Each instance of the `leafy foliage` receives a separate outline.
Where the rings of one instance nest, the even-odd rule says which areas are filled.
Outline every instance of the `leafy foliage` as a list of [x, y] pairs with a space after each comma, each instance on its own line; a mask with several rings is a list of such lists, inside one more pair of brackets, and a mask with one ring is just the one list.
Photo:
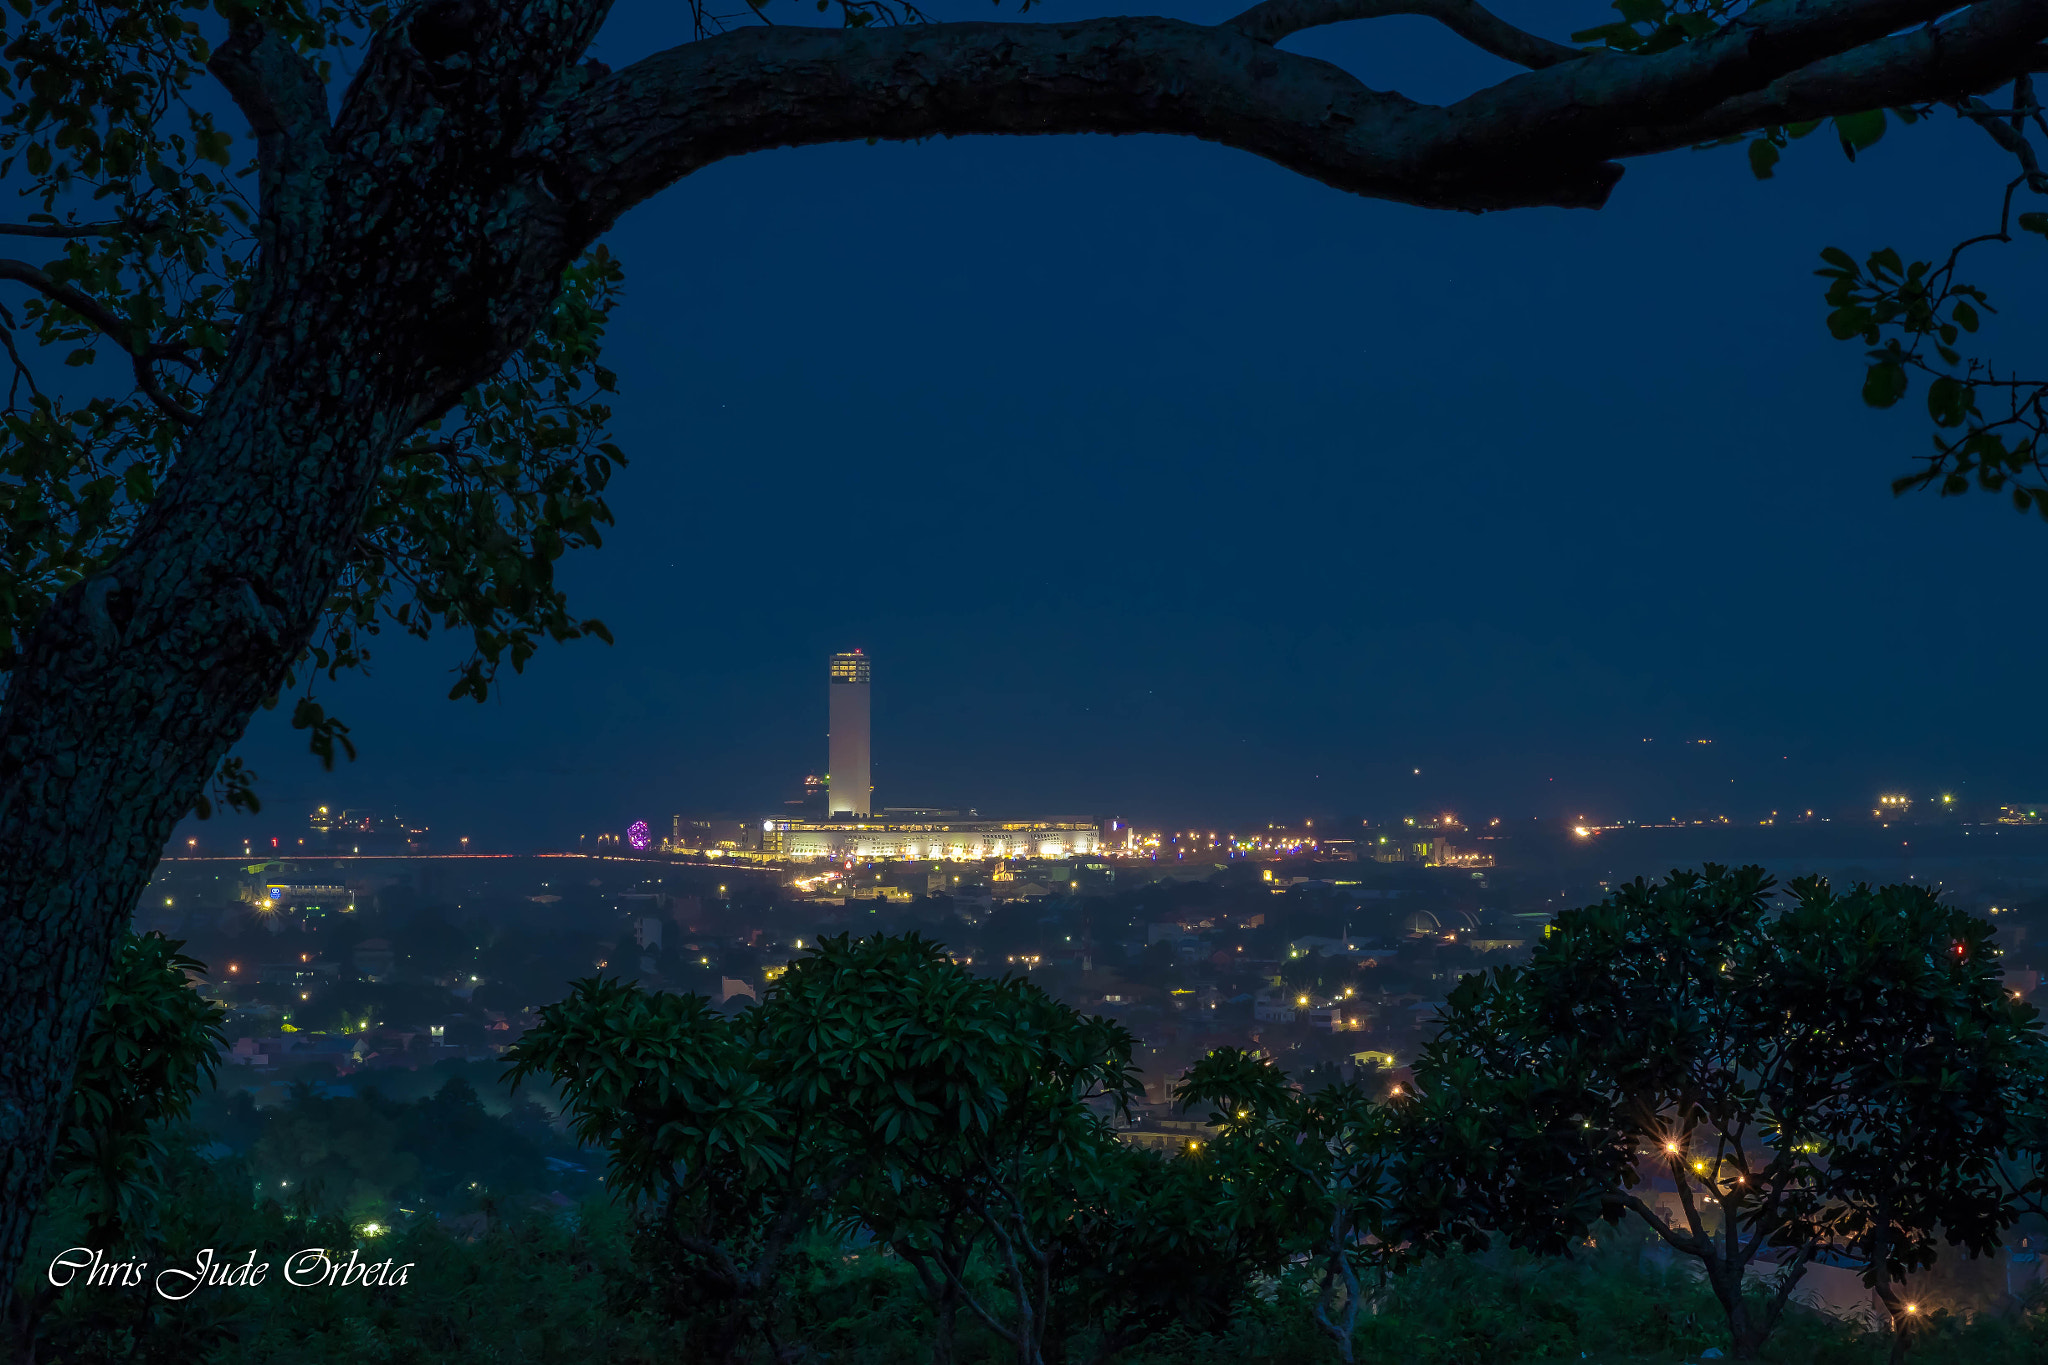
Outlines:
[[[1837, 340], [1861, 342], [1867, 362], [1861, 397], [1871, 408], [1892, 408], [1908, 395], [1915, 374], [1926, 380], [1926, 413], [1935, 427], [1931, 452], [1919, 471], [1893, 480], [1895, 494], [1933, 487], [1945, 498], [1977, 490], [2008, 493], [2017, 511], [2035, 511], [2048, 520], [2048, 378], [2006, 370], [1966, 349], [1993, 308], [1985, 291], [1957, 276], [1962, 254], [1979, 245], [2048, 234], [2048, 212], [2014, 210], [2019, 191], [2048, 197], [2048, 175], [2042, 171], [2033, 134], [2048, 136], [2048, 126], [2031, 77], [2022, 77], [2011, 86], [2010, 105], [1999, 109], [1977, 98], [1953, 101], [1949, 108], [1984, 131], [2016, 161], [2020, 173], [2005, 186], [1997, 228], [1959, 242], [1942, 261], [1906, 261], [1895, 248], [1882, 248], [1859, 260], [1836, 246], [1822, 251], [1829, 330]], [[1881, 116], [1869, 142], [1882, 132]]]
[[[124, 1360], [154, 1365], [336, 1365], [365, 1361], [418, 1365], [453, 1360], [543, 1365], [571, 1358], [649, 1365], [677, 1361], [686, 1345], [680, 1330], [621, 1303], [616, 1288], [633, 1277], [629, 1219], [600, 1200], [555, 1217], [510, 1206], [485, 1229], [456, 1236], [450, 1224], [427, 1217], [401, 1219], [375, 1237], [336, 1216], [280, 1200], [241, 1158], [218, 1158], [206, 1132], [186, 1127], [168, 1134], [171, 1186], [161, 1210], [165, 1257], [151, 1259], [149, 1275], [167, 1267], [191, 1268], [195, 1248], [252, 1250], [273, 1268], [257, 1288], [207, 1289], [175, 1302], [143, 1287], [128, 1290], [68, 1289], [55, 1293], [41, 1323], [35, 1359], [68, 1362]], [[409, 1266], [404, 1286], [291, 1286], [282, 1276], [283, 1259], [307, 1246], [325, 1246], [341, 1258]], [[57, 1250], [79, 1244], [84, 1233], [69, 1202], [59, 1193], [39, 1215], [24, 1281], [35, 1283]]]
[[1262, 1253], [1258, 1259], [1276, 1269], [1300, 1257], [1319, 1270], [1322, 1281], [1312, 1309], [1315, 1322], [1349, 1362], [1360, 1309], [1396, 1273], [1442, 1247], [1442, 1222], [1417, 1211], [1407, 1198], [1405, 1133], [1399, 1109], [1372, 1100], [1358, 1081], [1342, 1082], [1305, 1093], [1264, 1059], [1226, 1047], [1204, 1057], [1175, 1087], [1178, 1103], [1215, 1105], [1209, 1123], [1218, 1130], [1205, 1159], [1228, 1187], [1228, 1217], [1241, 1236]]
[[[0, 167], [26, 203], [25, 222], [0, 225], [0, 235], [47, 243], [58, 253], [44, 262], [0, 261], [0, 277], [31, 287], [18, 309], [0, 305], [0, 338], [10, 369], [0, 443], [0, 677], [15, 663], [28, 632], [56, 595], [104, 570], [120, 554], [179, 452], [182, 432], [200, 416], [252, 289], [259, 212], [243, 192], [252, 167], [195, 96], [220, 19], [257, 19], [314, 59], [319, 70], [391, 18], [388, 6], [356, 0], [149, 0], [113, 7], [82, 0], [21, 0], [0, 15]], [[566, 271], [561, 295], [530, 342], [492, 377], [411, 438], [380, 479], [371, 509], [320, 626], [281, 690], [299, 690], [292, 719], [324, 766], [354, 752], [346, 728], [312, 697], [313, 681], [369, 664], [371, 639], [387, 625], [423, 638], [438, 630], [467, 631], [471, 645], [449, 694], [485, 699], [505, 662], [519, 671], [544, 639], [611, 638], [602, 622], [574, 615], [554, 580], [554, 565], [566, 551], [598, 545], [611, 516], [603, 491], [624, 456], [604, 435], [614, 377], [598, 360], [603, 331], [623, 278], [617, 261], [600, 246]], [[253, 774], [231, 759], [197, 809], [256, 808]], [[90, 368], [110, 349], [125, 363], [121, 376], [96, 377]]]
[[[614, 1208], [579, 1214], [615, 1240], [497, 1326], [388, 1298], [341, 1315], [322, 1297], [269, 1308], [320, 1348], [406, 1355], [400, 1323], [519, 1359], [569, 1340], [658, 1343], [717, 1361], [827, 1349], [844, 1360], [889, 1359], [864, 1323], [916, 1324], [939, 1360], [1170, 1359], [1518, 1359], [1622, 1347], [1582, 1317], [1618, 1313], [1651, 1349], [1696, 1349], [1707, 1329], [1660, 1306], [1697, 1291], [1636, 1287], [1596, 1311], [1584, 1275], [1542, 1265], [1640, 1235], [1697, 1260], [1743, 1355], [1776, 1329], [1811, 1335], [1784, 1293], [1821, 1251], [1853, 1258], [1883, 1295], [1931, 1263], [1941, 1243], [1982, 1252], [2041, 1189], [2036, 1146], [2048, 1075], [2035, 1014], [2002, 991], [1988, 926], [1909, 886], [1838, 893], [1807, 880], [1777, 915], [1761, 871], [1708, 868], [1562, 914], [1528, 966], [1462, 982], [1413, 1088], [1372, 1095], [1356, 1082], [1303, 1088], [1261, 1056], [1219, 1049], [1179, 1081], [1179, 1104], [1212, 1106], [1208, 1134], [1175, 1159], [1122, 1144], [1105, 1121], [1135, 1094], [1128, 1033], [1060, 1005], [1024, 980], [976, 977], [919, 937], [830, 940], [790, 965], [759, 1004], [729, 1016], [703, 1000], [585, 979], [510, 1053], [511, 1079], [555, 1081], [574, 1137], [607, 1153]], [[215, 1013], [184, 982], [196, 965], [156, 935], [131, 941], [94, 1030], [54, 1219], [136, 1238], [164, 1204], [182, 1235], [200, 1236], [181, 1191], [254, 1181], [212, 1220], [251, 1228], [248, 1245], [332, 1234], [344, 1245], [373, 1218], [437, 1257], [460, 1257], [396, 1208], [519, 1219], [518, 1197], [546, 1187], [539, 1154], [558, 1142], [541, 1110], [493, 1119], [459, 1076], [414, 1103], [297, 1090], [283, 1107], [258, 1111], [244, 1094], [209, 1115], [241, 1158], [211, 1169], [163, 1129], [187, 1111], [218, 1047]], [[58, 1303], [44, 1327], [49, 1340], [134, 1341], [140, 1359], [173, 1337], [246, 1360], [286, 1358], [271, 1332], [146, 1302]], [[1743, 1273], [1764, 1252], [1782, 1257], [1775, 1300]], [[1637, 1249], [1593, 1254], [1604, 1276], [1641, 1259]], [[1419, 1293], [1472, 1308], [1415, 1316]], [[1669, 1179], [1682, 1207], [1646, 1196], [1655, 1177]], [[579, 1235], [533, 1225], [540, 1245]]]
[[[16, 658], [24, 634], [56, 593], [103, 567], [127, 538], [177, 451], [180, 429], [224, 354], [235, 310], [248, 295], [249, 211], [230, 172], [229, 140], [190, 99], [191, 83], [210, 51], [196, 18], [204, 7], [172, 0], [117, 7], [63, 0], [0, 13], [0, 173], [15, 181], [30, 211], [21, 228], [54, 241], [59, 254], [32, 270], [50, 286], [0, 315], [12, 370], [0, 434], [0, 493], [6, 500], [0, 555], [0, 669]], [[111, 346], [129, 362], [128, 388], [69, 395], [44, 388], [30, 360], [90, 367]], [[25, 356], [16, 338], [23, 335], [40, 350]]]
[[1897, 1318], [1904, 1278], [1933, 1264], [1938, 1241], [1977, 1255], [1993, 1250], [2018, 1213], [2005, 1183], [2009, 1161], [2023, 1149], [2025, 1108], [2048, 1086], [2048, 1054], [2038, 1028], [2039, 1012], [2006, 994], [1988, 923], [1941, 903], [1935, 891], [1915, 886], [1857, 887], [1841, 896], [1817, 878], [1794, 882], [1795, 906], [1771, 925], [1769, 965], [1775, 990], [1763, 1007], [1784, 1010], [1784, 1066], [1798, 1080], [1774, 1112], [1774, 1144], [1823, 1162], [1810, 1219], [1824, 1223], [1833, 1245], [1865, 1263], [1865, 1277]]
[[[274, 1271], [258, 1289], [208, 1292], [174, 1304], [144, 1292], [63, 1292], [45, 1315], [37, 1360], [136, 1361], [148, 1365], [433, 1365], [456, 1359], [535, 1365], [582, 1359], [649, 1365], [698, 1359], [703, 1344], [620, 1293], [636, 1277], [632, 1215], [600, 1199], [554, 1217], [510, 1212], [473, 1240], [448, 1235], [445, 1224], [421, 1218], [373, 1239], [334, 1219], [303, 1216], [263, 1192], [243, 1162], [199, 1159], [204, 1134], [169, 1133], [170, 1185], [161, 1213], [168, 1245], [252, 1248], [271, 1261], [313, 1243], [413, 1265], [404, 1288], [291, 1287]], [[1399, 1276], [1359, 1326], [1357, 1356], [1372, 1365], [1507, 1365], [1588, 1358], [1596, 1362], [1690, 1360], [1717, 1342], [1714, 1301], [1695, 1276], [1644, 1257], [1641, 1241], [1617, 1229], [1570, 1261], [1509, 1252], [1452, 1253]], [[900, 1258], [870, 1243], [822, 1239], [810, 1245], [793, 1285], [786, 1338], [808, 1358], [840, 1365], [902, 1365], [928, 1356], [934, 1321], [913, 1274]], [[1282, 1274], [1215, 1332], [1178, 1326], [1119, 1355], [1120, 1365], [1300, 1365], [1334, 1358], [1308, 1316], [1316, 1277]], [[1914, 1346], [1923, 1365], [2035, 1365], [2048, 1338], [2048, 1314], [1939, 1318]], [[1774, 1357], [1791, 1365], [1871, 1365], [1887, 1344], [1856, 1326], [1811, 1313], [1791, 1320], [1774, 1340]], [[37, 1269], [83, 1233], [62, 1195], [44, 1207], [28, 1262]], [[955, 1365], [1009, 1365], [1009, 1345], [970, 1321], [957, 1342]], [[979, 1262], [970, 1277], [987, 1283], [991, 1267]]]
[[[1964, 244], [1939, 265], [1926, 261], [1904, 262], [1892, 247], [1873, 252], [1861, 263], [1837, 247], [1824, 250], [1822, 276], [1828, 279], [1829, 327], [1837, 339], [1862, 341], [1868, 363], [1861, 396], [1870, 407], [1891, 408], [1908, 394], [1914, 373], [1927, 378], [1926, 409], [1936, 429], [1934, 451], [1920, 471], [1894, 480], [1896, 493], [1934, 486], [1942, 496], [1956, 496], [1972, 489], [2008, 492], [2016, 509], [2048, 513], [2048, 381], [1999, 374], [1988, 361], [1958, 349], [1994, 309], [1984, 291], [1955, 277]], [[2048, 214], [2020, 214], [2021, 228], [2048, 235]]]
[[[2048, 130], [2030, 75], [2013, 82], [2010, 101], [2001, 108], [1973, 96], [1948, 103], [1955, 115], [1980, 127], [2017, 162], [2019, 173], [2005, 188], [1998, 228], [1959, 243], [1944, 260], [1905, 261], [1895, 247], [1880, 248], [1861, 260], [1835, 246], [1822, 251], [1829, 330], [1838, 341], [1858, 340], [1867, 348], [1862, 398], [1869, 407], [1890, 408], [1906, 397], [1915, 373], [1927, 380], [1926, 412], [1934, 425], [1933, 451], [1919, 471], [1894, 480], [1895, 494], [1933, 487], [1945, 498], [1977, 489], [2008, 493], [2017, 509], [2048, 517], [2048, 378], [2023, 376], [1963, 349], [1992, 308], [1985, 291], [1955, 275], [1961, 255], [1972, 246], [2033, 234], [2048, 238], [2048, 212], [2013, 210], [2017, 191], [2048, 196], [2048, 180], [2031, 137]], [[1644, 56], [1712, 35], [1750, 9], [1747, 0], [1613, 0], [1617, 20], [1573, 34], [1574, 41]], [[1932, 104], [1880, 108], [1764, 128], [1706, 145], [1745, 144], [1750, 170], [1760, 180], [1773, 178], [1787, 148], [1825, 125], [1832, 127], [1844, 154], [1851, 162], [1882, 139], [1890, 126], [1918, 124], [1936, 111]]]
[[[473, 647], [448, 695], [486, 701], [502, 662], [522, 671], [542, 635], [560, 642], [589, 635], [611, 642], [603, 622], [574, 617], [553, 577], [554, 563], [568, 550], [601, 545], [601, 529], [613, 520], [602, 493], [625, 456], [604, 434], [616, 376], [600, 363], [600, 341], [623, 276], [617, 260], [601, 245], [565, 273], [562, 292], [539, 333], [492, 379], [465, 394], [456, 412], [428, 423], [385, 472], [359, 538], [360, 556], [352, 561], [330, 605], [329, 630], [309, 651], [307, 663], [328, 676], [368, 663], [367, 640], [387, 621], [422, 639], [439, 629], [468, 630]], [[323, 750], [320, 707], [303, 702], [293, 724], [312, 731], [314, 751], [331, 768], [332, 745]]]
[[[2045, 1074], [2034, 1014], [2001, 991], [1987, 943], [1990, 928], [1913, 886], [1835, 894], [1823, 881], [1794, 883], [1795, 907], [1773, 920], [1766, 911], [1772, 884], [1759, 869], [1709, 869], [1622, 888], [1600, 905], [1562, 914], [1528, 966], [1465, 979], [1449, 999], [1443, 1030], [1416, 1066], [1433, 1160], [1457, 1180], [1479, 1219], [1538, 1251], [1565, 1251], [1599, 1222], [1635, 1215], [1673, 1251], [1698, 1259], [1724, 1308], [1738, 1354], [1751, 1354], [1775, 1327], [1804, 1268], [1825, 1253], [1849, 1258], [1889, 1303], [1901, 1278], [1930, 1261], [1939, 1235], [1974, 1252], [1993, 1246], [2016, 1212], [2001, 1177], [2022, 1136], [2017, 1105]], [[1746, 1274], [1767, 1252], [1780, 1263], [1771, 1296], [1759, 1306], [1746, 1300]], [[1642, 1193], [1654, 1176], [1670, 1182], [1675, 1206]]]
[[1612, 5], [1618, 16], [1615, 21], [1573, 33], [1572, 41], [1640, 55], [1649, 55], [1709, 36], [1751, 8], [1747, 0], [1616, 0]]
[[224, 1011], [193, 991], [187, 975], [204, 972], [204, 965], [181, 953], [182, 942], [153, 933], [126, 936], [117, 951], [104, 995], [94, 1014], [73, 1083], [69, 1116], [53, 1161], [53, 1185], [71, 1193], [84, 1213], [91, 1236], [103, 1247], [146, 1237], [153, 1231], [155, 1207], [163, 1192], [164, 1127], [189, 1115], [193, 1098], [216, 1071]]
[[[581, 1139], [611, 1152], [614, 1196], [648, 1203], [648, 1254], [673, 1281], [676, 1311], [715, 1306], [714, 1338], [728, 1344], [772, 1329], [775, 1303], [802, 1235], [827, 1226], [862, 1229], [915, 1265], [935, 1304], [965, 1307], [1028, 1360], [1038, 1360], [1048, 1331], [1081, 1316], [1127, 1341], [1191, 1311], [1186, 1285], [1164, 1281], [1149, 1256], [1201, 1240], [1180, 1198], [1203, 1178], [1122, 1148], [1091, 1105], [1126, 1106], [1136, 1087], [1129, 1034], [1110, 1021], [1078, 1015], [1023, 980], [980, 978], [953, 962], [937, 944], [915, 937], [829, 940], [790, 966], [761, 1003], [727, 1019], [699, 998], [647, 993], [620, 983], [587, 979], [509, 1054], [517, 1079], [546, 1073], [558, 1083]], [[992, 1258], [1005, 1304], [966, 1273], [977, 1253]], [[1182, 1217], [1145, 1217], [1172, 1206]]]

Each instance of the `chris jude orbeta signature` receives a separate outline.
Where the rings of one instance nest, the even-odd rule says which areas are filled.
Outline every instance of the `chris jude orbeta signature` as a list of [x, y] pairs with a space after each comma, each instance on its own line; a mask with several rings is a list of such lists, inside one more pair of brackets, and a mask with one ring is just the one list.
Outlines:
[[[149, 1282], [160, 1297], [180, 1301], [203, 1287], [259, 1287], [272, 1268], [270, 1261], [258, 1261], [253, 1249], [240, 1261], [219, 1256], [213, 1248], [201, 1249], [190, 1268], [164, 1266], [150, 1279], [148, 1262], [109, 1261], [100, 1250], [75, 1246], [56, 1255], [48, 1270], [49, 1283], [61, 1289], [78, 1282], [87, 1287], [135, 1288]], [[305, 1248], [283, 1259], [283, 1280], [296, 1287], [335, 1286], [404, 1286], [413, 1263], [394, 1264], [392, 1258], [377, 1262], [361, 1260], [359, 1251], [351, 1249], [345, 1260], [323, 1248]]]

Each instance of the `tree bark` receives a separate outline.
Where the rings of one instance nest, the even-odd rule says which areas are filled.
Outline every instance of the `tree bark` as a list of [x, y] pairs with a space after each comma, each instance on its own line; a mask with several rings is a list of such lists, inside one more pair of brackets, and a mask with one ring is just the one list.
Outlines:
[[1142, 18], [840, 30], [752, 27], [650, 57], [615, 75], [576, 66], [608, 9], [606, 0], [424, 0], [375, 37], [330, 126], [326, 90], [289, 44], [242, 27], [212, 64], [258, 138], [261, 247], [253, 294], [203, 412], [129, 545], [110, 569], [60, 596], [29, 637], [0, 709], [0, 1320], [24, 1248], [84, 1030], [118, 936], [176, 824], [315, 630], [381, 469], [406, 435], [496, 368], [535, 327], [573, 259], [630, 206], [715, 160], [779, 146], [978, 133], [1177, 133], [1244, 149], [1349, 192], [1443, 209], [1601, 205], [1622, 173], [1616, 161], [1770, 123], [1984, 90], [2047, 63], [2048, 7], [2037, 0], [1979, 0], [1934, 33], [1889, 34], [1941, 13], [1952, 0], [1782, 0], [1757, 6], [1726, 33], [1649, 57], [1563, 56], [1471, 18], [1472, 4], [1425, 5], [1546, 64], [1446, 107], [1370, 89], [1335, 66], [1273, 47], [1285, 30], [1369, 13], [1345, 3], [1247, 12], [1245, 30]]
[[1172, 133], [1236, 146], [1347, 192], [1430, 207], [1476, 211], [1529, 206], [1599, 207], [1623, 174], [1614, 158], [1663, 152], [1761, 126], [1989, 89], [2034, 66], [2048, 66], [2048, 9], [2031, 0], [1982, 0], [1935, 31], [1887, 35], [1952, 8], [1941, 0], [1809, 0], [1761, 7], [1728, 33], [1644, 58], [1602, 52], [1526, 72], [1441, 108], [1370, 88], [1334, 65], [1277, 49], [1239, 31], [1155, 18], [1108, 18], [1058, 24], [966, 23], [853, 30], [749, 28], [652, 55], [578, 97], [543, 134], [567, 195], [601, 223], [678, 178], [724, 158], [767, 148], [859, 139], [912, 139], [969, 134]]
[[959, 1295], [949, 1280], [940, 1287], [936, 1305], [936, 1316], [932, 1357], [933, 1365], [955, 1365], [955, 1346]]
[[[204, 412], [128, 547], [108, 570], [62, 594], [30, 635], [0, 711], [0, 1308], [19, 1265], [65, 1105], [79, 1047], [118, 938], [174, 827], [314, 631], [383, 466], [403, 438], [501, 360], [542, 314], [574, 252], [545, 193], [478, 129], [435, 131], [444, 70], [395, 40], [374, 45], [339, 126], [328, 128], [324, 91], [285, 43], [244, 28], [214, 62], [258, 132], [265, 238], [255, 290]], [[555, 46], [580, 53], [589, 31], [530, 12], [482, 36], [516, 58], [477, 62], [470, 75], [496, 79], [498, 107], [516, 113], [547, 72], [521, 72]]]

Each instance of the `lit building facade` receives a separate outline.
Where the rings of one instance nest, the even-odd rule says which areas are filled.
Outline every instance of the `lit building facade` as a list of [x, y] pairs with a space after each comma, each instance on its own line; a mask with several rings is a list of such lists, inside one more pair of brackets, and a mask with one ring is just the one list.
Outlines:
[[870, 726], [870, 661], [860, 650], [832, 655], [828, 663], [828, 722], [829, 766], [827, 778], [827, 812], [829, 816], [848, 815], [866, 817], [871, 813]]
[[770, 820], [763, 822], [763, 851], [796, 860], [831, 859], [975, 860], [1017, 858], [1058, 858], [1097, 853], [1102, 849], [1101, 826], [1077, 821], [994, 821], [982, 820], [900, 821], [840, 820], [816, 821]]

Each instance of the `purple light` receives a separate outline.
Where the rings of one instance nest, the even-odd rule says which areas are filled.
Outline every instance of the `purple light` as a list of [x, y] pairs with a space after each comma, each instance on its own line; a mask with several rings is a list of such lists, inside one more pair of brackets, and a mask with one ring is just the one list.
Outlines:
[[649, 827], [645, 821], [636, 821], [628, 827], [626, 833], [627, 839], [632, 848], [636, 850], [644, 850], [652, 842]]

